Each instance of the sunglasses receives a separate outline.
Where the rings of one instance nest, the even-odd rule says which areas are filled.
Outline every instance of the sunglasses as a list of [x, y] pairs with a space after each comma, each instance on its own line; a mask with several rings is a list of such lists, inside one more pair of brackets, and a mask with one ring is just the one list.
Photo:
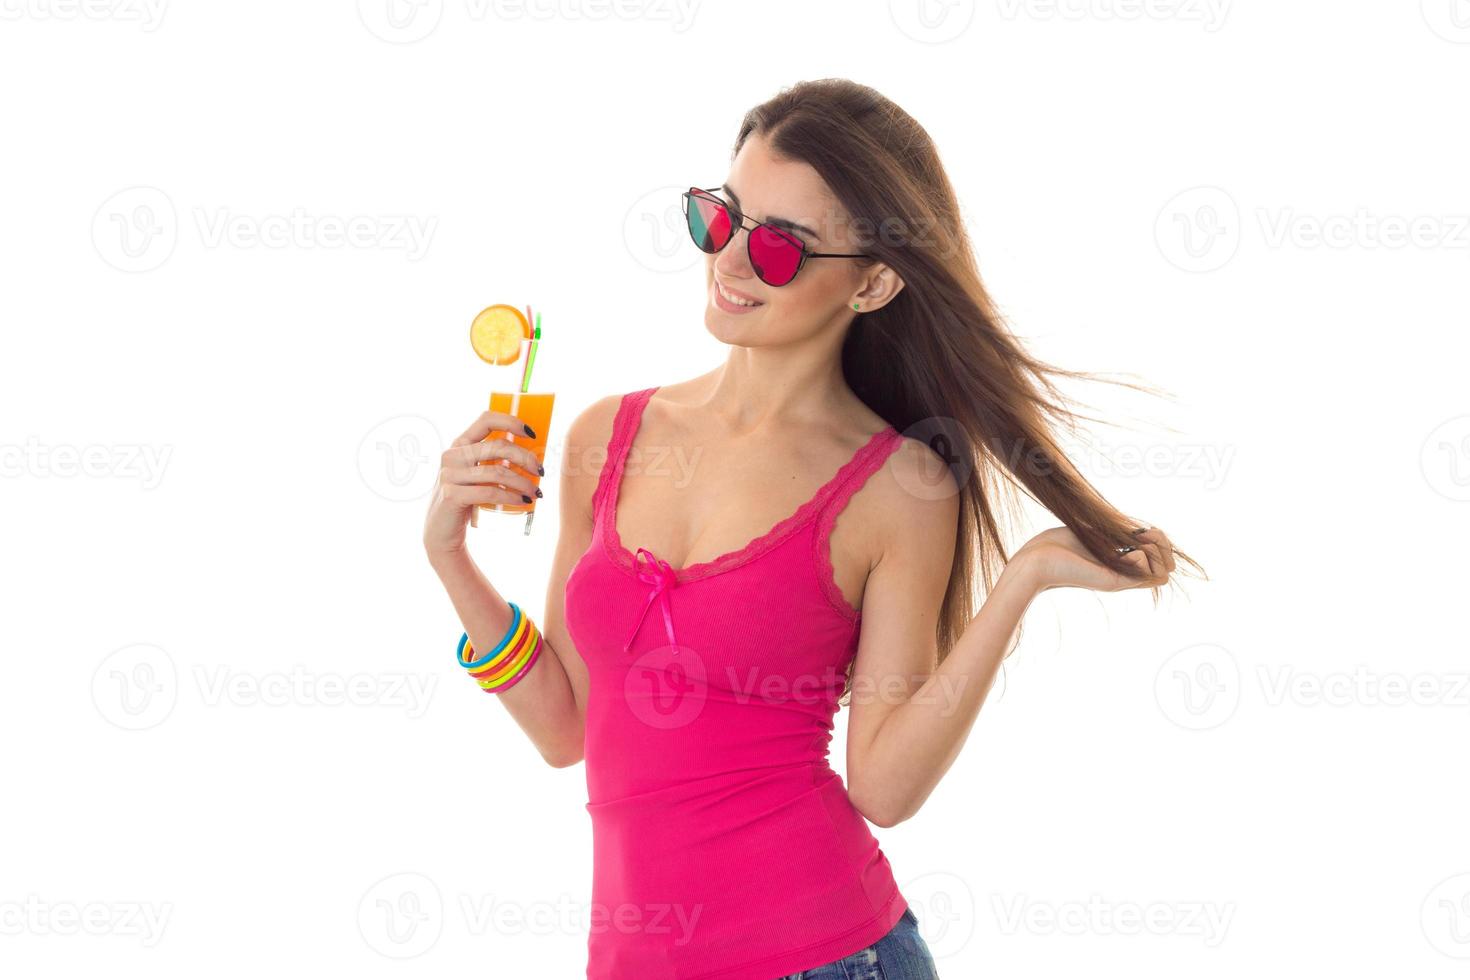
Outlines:
[[721, 188], [700, 189], [692, 187], [681, 195], [683, 209], [690, 234], [696, 245], [706, 253], [717, 253], [729, 243], [738, 229], [748, 229], [747, 246], [748, 257], [757, 277], [768, 286], [780, 286], [790, 283], [809, 258], [839, 257], [846, 258], [867, 257], [860, 253], [825, 253], [812, 251], [801, 241], [785, 231], [765, 222], [747, 225], [745, 216], [711, 192]]

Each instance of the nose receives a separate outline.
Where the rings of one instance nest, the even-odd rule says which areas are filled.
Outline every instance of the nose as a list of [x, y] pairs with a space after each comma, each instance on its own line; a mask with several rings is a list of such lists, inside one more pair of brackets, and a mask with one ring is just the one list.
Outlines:
[[748, 246], [748, 231], [742, 226], [735, 229], [731, 238], [721, 250], [714, 255], [714, 268], [722, 277], [730, 279], [748, 279], [754, 277], [754, 271], [749, 261]]

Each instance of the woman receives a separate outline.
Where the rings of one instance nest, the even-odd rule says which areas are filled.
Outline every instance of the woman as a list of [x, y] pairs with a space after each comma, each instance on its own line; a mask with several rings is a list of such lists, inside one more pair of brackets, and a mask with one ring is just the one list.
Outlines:
[[[597, 980], [937, 977], [916, 920], [867, 824], [889, 827], [914, 815], [955, 760], [1033, 597], [1049, 588], [1158, 589], [1188, 556], [1107, 504], [1059, 451], [1047, 418], [1068, 418], [1048, 375], [1082, 376], [1033, 360], [1004, 328], [981, 285], [954, 195], [927, 134], [909, 115], [871, 89], [842, 79], [799, 83], [746, 114], [722, 186], [690, 188], [682, 199], [692, 238], [706, 254], [706, 329], [731, 347], [724, 365], [689, 381], [606, 397], [578, 415], [566, 435], [568, 465], [560, 478], [562, 528], [541, 631], [482, 577], [464, 549], [464, 525], [473, 504], [524, 500], [535, 488], [516, 471], [474, 465], [498, 457], [535, 471], [535, 457], [486, 433], [521, 424], [510, 416], [486, 412], [447, 450], [425, 529], [425, 547], [462, 620], [471, 651], [537, 646], [501, 674], [515, 685], [493, 689], [551, 766], [586, 762], [595, 859], [588, 976]], [[1018, 483], [1063, 522], [1004, 555], [994, 497]], [[827, 762], [833, 715], [840, 703], [850, 704], [846, 788]], [[977, 555], [986, 601], [973, 611]]]

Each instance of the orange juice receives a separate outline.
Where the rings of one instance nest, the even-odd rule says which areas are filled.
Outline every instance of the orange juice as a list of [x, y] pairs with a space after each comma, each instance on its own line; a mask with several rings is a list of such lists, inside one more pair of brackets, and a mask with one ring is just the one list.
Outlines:
[[[536, 434], [534, 438], [526, 435], [520, 429], [510, 433], [511, 441], [532, 451], [539, 462], [544, 465], [548, 435], [550, 431], [555, 394], [532, 392], [491, 392], [489, 410], [513, 415], [529, 425]], [[484, 512], [527, 513], [534, 511], [537, 498], [533, 494], [531, 503], [480, 504], [479, 509]], [[518, 464], [505, 458], [478, 464], [508, 466], [514, 472], [528, 477], [533, 485], [539, 486], [541, 477], [534, 471], [528, 472]], [[504, 430], [492, 430], [485, 440], [506, 438], [507, 434]]]

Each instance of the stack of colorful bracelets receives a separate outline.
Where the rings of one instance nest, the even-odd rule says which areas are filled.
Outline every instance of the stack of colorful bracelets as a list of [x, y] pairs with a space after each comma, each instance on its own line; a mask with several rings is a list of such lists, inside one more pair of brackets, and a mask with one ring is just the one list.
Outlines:
[[495, 648], [482, 656], [477, 657], [466, 633], [462, 635], [457, 651], [457, 660], [486, 692], [499, 693], [509, 689], [527, 674], [539, 656], [543, 646], [542, 636], [534, 624], [514, 602], [509, 602], [513, 617], [507, 632]]

